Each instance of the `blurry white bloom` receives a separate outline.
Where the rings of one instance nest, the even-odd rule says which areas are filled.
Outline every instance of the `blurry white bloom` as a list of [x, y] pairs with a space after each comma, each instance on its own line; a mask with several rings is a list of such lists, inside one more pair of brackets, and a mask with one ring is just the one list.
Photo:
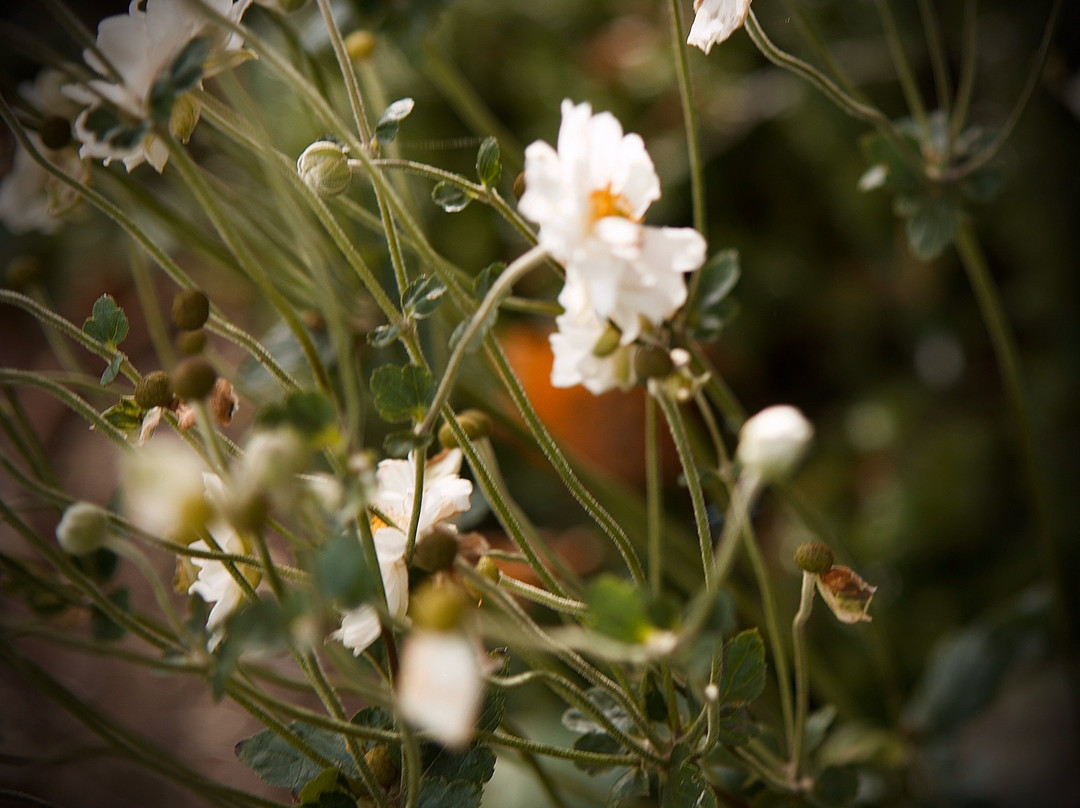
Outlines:
[[813, 426], [797, 408], [787, 405], [779, 405], [767, 408], [746, 421], [741, 430], [737, 453], [738, 459], [747, 470], [755, 472], [764, 480], [780, 479], [788, 475], [802, 458], [813, 437]]
[[427, 732], [444, 746], [460, 748], [468, 743], [474, 730], [483, 695], [483, 680], [478, 646], [463, 634], [425, 631], [415, 631], [403, 642], [397, 697], [399, 709], [404, 718]]
[[697, 269], [704, 262], [706, 245], [702, 236], [691, 228], [656, 228], [640, 224], [649, 205], [661, 196], [658, 177], [641, 138], [635, 134], [624, 135], [621, 124], [609, 113], [593, 114], [590, 104], [575, 105], [567, 99], [562, 105], [562, 120], [556, 149], [541, 141], [527, 147], [525, 171], [526, 190], [518, 206], [522, 214], [540, 225], [539, 243], [566, 266], [568, 283], [581, 283], [597, 316], [614, 322], [629, 343], [641, 332], [641, 317], [656, 324], [670, 317], [687, 299], [683, 274]]
[[126, 458], [121, 475], [125, 511], [136, 526], [152, 534], [177, 541], [186, 541], [205, 525], [211, 515], [211, 507], [204, 496], [203, 465], [194, 453], [184, 445], [170, 441], [159, 440], [139, 449]]
[[[596, 395], [617, 388], [628, 390], [635, 381], [632, 358], [633, 348], [626, 343], [625, 336], [613, 331], [607, 322], [599, 317], [588, 303], [587, 293], [581, 284], [567, 283], [558, 297], [564, 312], [556, 318], [557, 331], [549, 338], [554, 357], [550, 383], [556, 387], [568, 387], [580, 384]], [[618, 342], [612, 346], [603, 346], [598, 350], [601, 340], [613, 334], [618, 336]]]
[[[427, 461], [424, 477], [417, 540], [429, 534], [435, 526], [469, 509], [472, 484], [459, 476], [462, 459], [461, 449], [452, 449], [439, 454]], [[408, 460], [385, 459], [378, 464], [376, 475], [376, 491], [372, 501], [373, 506], [388, 517], [402, 531], [407, 530], [410, 522], [415, 488], [415, 470], [414, 461], [411, 455]]]
[[276, 489], [291, 487], [295, 475], [302, 471], [307, 463], [309, 453], [300, 435], [290, 428], [257, 431], [246, 443], [245, 452], [238, 475], [244, 486], [256, 490], [272, 491]]
[[751, 0], [694, 0], [695, 17], [687, 41], [689, 45], [696, 46], [708, 54], [713, 46], [728, 39], [734, 31], [743, 26], [750, 10]]
[[[84, 60], [101, 78], [91, 80], [85, 85], [70, 85], [65, 89], [70, 98], [88, 106], [75, 121], [75, 134], [82, 143], [81, 157], [103, 159], [107, 165], [113, 159], [121, 159], [129, 171], [147, 160], [160, 173], [168, 159], [167, 145], [139, 124], [151, 118], [151, 96], [156, 83], [165, 76], [183, 50], [196, 39], [206, 39], [210, 51], [203, 63], [202, 77], [209, 77], [246, 59], [241, 39], [230, 31], [219, 27], [201, 11], [194, 0], [132, 0], [127, 13], [106, 18], [98, 25], [97, 46], [117, 75], [91, 50], [84, 51]], [[135, 136], [102, 141], [90, 125], [92, 115], [105, 105], [113, 107], [135, 125]], [[236, 23], [252, 0], [203, 0], [208, 7]]]
[[[407, 540], [406, 533], [393, 527], [380, 527], [374, 531], [374, 540], [389, 613], [399, 619], [405, 616], [408, 605], [408, 570], [404, 558]], [[330, 636], [340, 641], [358, 655], [377, 639], [381, 632], [381, 624], [377, 610], [369, 605], [364, 605], [343, 613], [341, 628]]]
[[87, 502], [79, 501], [70, 505], [65, 511], [55, 531], [60, 546], [68, 553], [75, 555], [83, 555], [91, 553], [102, 547], [107, 533], [108, 524], [106, 511], [98, 506]]

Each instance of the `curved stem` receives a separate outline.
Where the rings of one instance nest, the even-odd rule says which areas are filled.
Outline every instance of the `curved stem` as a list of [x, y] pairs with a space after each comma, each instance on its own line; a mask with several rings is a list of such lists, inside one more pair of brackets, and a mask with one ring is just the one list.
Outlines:
[[[689, 162], [694, 228], [704, 236], [707, 225], [705, 192], [702, 160], [697, 112], [693, 97], [693, 91], [687, 54], [688, 47], [685, 42], [684, 28], [679, 0], [670, 0], [669, 7], [671, 42], [682, 109]], [[699, 276], [696, 274], [691, 282], [690, 298], [693, 298], [693, 288]]]
[[978, 60], [977, 37], [977, 0], [965, 0], [962, 30], [962, 61], [955, 105], [950, 116], [950, 138], [954, 142], [962, 131], [965, 124], [974, 86]]
[[918, 0], [919, 10], [925, 32], [929, 54], [935, 81], [936, 98], [939, 109], [945, 114], [946, 118], [950, 116], [952, 104], [952, 91], [947, 58], [941, 30], [936, 8], [927, 0]]
[[317, 0], [318, 7], [323, 18], [335, 56], [342, 74], [352, 112], [360, 135], [365, 145], [371, 143], [372, 135], [363, 101], [352, 65], [347, 52], [341, 33], [333, 16], [330, 0]]
[[811, 573], [803, 572], [800, 605], [792, 624], [792, 637], [794, 657], [795, 681], [795, 721], [790, 760], [791, 779], [797, 783], [802, 764], [805, 737], [805, 726], [808, 709], [809, 695], [809, 682], [804, 630], [812, 609], [815, 587], [814, 577]]
[[884, 30], [886, 42], [908, 107], [924, 135], [924, 139], [928, 142], [930, 135], [926, 110], [919, 88], [903, 46], [903, 41], [887, 0], [874, 0]]
[[518, 596], [547, 607], [557, 612], [577, 617], [583, 617], [587, 612], [588, 608], [586, 604], [575, 599], [556, 596], [547, 591], [529, 584], [502, 573], [498, 581], [499, 586]]

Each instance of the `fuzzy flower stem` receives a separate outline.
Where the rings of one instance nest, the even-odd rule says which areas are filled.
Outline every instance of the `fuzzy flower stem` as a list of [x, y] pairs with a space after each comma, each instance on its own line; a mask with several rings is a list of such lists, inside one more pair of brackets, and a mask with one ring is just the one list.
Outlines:
[[802, 767], [805, 738], [805, 727], [808, 710], [809, 696], [809, 673], [805, 640], [805, 626], [811, 613], [815, 591], [815, 575], [804, 571], [803, 575], [799, 608], [792, 621], [792, 637], [795, 673], [795, 720], [789, 765], [792, 780], [797, 782]]
[[587, 612], [587, 604], [571, 598], [558, 597], [540, 588], [536, 587], [504, 574], [499, 577], [499, 586], [516, 595], [536, 603], [546, 606], [554, 611], [576, 617], [583, 617]]
[[547, 254], [543, 247], [534, 247], [518, 258], [499, 275], [467, 324], [447, 363], [431, 404], [423, 418], [414, 429], [415, 434], [422, 435], [430, 431], [453, 388], [458, 370], [469, 352], [474, 339], [497, 308], [502, 298], [512, 287], [514, 283], [534, 268]]
[[699, 470], [695, 461], [679, 407], [660, 387], [651, 380], [649, 388], [650, 395], [657, 400], [663, 412], [676, 447], [680, 462], [687, 482], [692, 502], [701, 554], [706, 591], [713, 591], [718, 583], [715, 576], [712, 535], [710, 530]]
[[372, 135], [363, 100], [352, 64], [347, 52], [341, 32], [333, 16], [330, 0], [317, 0], [318, 7], [323, 18], [345, 85], [351, 109], [365, 147], [372, 141]]
[[884, 30], [887, 45], [908, 106], [925, 138], [929, 138], [929, 125], [925, 106], [909, 61], [904, 50], [902, 38], [887, 0], [875, 0], [875, 5]]
[[416, 544], [420, 521], [426, 463], [426, 458], [423, 451], [417, 450], [414, 454], [414, 471], [413, 498], [411, 504], [410, 519], [407, 528], [407, 537], [405, 555], [406, 564], [411, 563]]
[[[685, 35], [680, 4], [680, 0], [669, 0], [671, 42], [675, 61], [676, 74], [682, 108], [689, 163], [694, 227], [700, 234], [705, 235], [707, 223], [704, 179], [697, 112], [693, 97], [693, 91], [687, 54], [688, 46], [685, 42]], [[691, 281], [690, 297], [692, 300], [699, 273]]]
[[645, 424], [647, 528], [648, 567], [650, 591], [655, 598], [662, 593], [662, 564], [663, 556], [661, 543], [663, 527], [662, 475], [658, 429], [657, 404], [654, 396], [647, 396], [646, 401]]

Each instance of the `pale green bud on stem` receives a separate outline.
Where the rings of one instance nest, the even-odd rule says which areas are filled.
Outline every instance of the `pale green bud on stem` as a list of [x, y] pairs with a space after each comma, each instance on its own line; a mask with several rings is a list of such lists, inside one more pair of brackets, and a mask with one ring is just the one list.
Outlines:
[[813, 426], [797, 408], [786, 405], [768, 407], [746, 421], [741, 430], [736, 456], [745, 469], [755, 473], [766, 481], [782, 480], [791, 474], [807, 450], [814, 434]]
[[456, 536], [451, 533], [437, 529], [417, 544], [413, 557], [413, 563], [422, 570], [433, 573], [448, 569], [452, 566], [458, 551], [458, 544]]
[[347, 190], [351, 182], [352, 172], [348, 159], [342, 146], [330, 141], [317, 141], [306, 148], [297, 160], [297, 169], [301, 178], [308, 187], [321, 197], [330, 197], [339, 195]]
[[[491, 434], [491, 421], [488, 415], [480, 410], [470, 409], [461, 412], [457, 416], [459, 424], [469, 439], [473, 441], [480, 440], [487, 437]], [[437, 434], [440, 444], [446, 449], [456, 448], [458, 443], [449, 424], [444, 423]]]
[[344, 40], [345, 48], [350, 60], [355, 64], [363, 62], [371, 57], [376, 47], [377, 41], [375, 35], [367, 30], [356, 30], [347, 35]]
[[794, 555], [794, 559], [799, 568], [807, 572], [818, 575], [824, 574], [832, 568], [834, 561], [834, 554], [827, 545], [819, 541], [803, 542], [797, 549]]
[[68, 553], [74, 555], [85, 555], [96, 551], [102, 547], [105, 541], [108, 526], [106, 511], [94, 504], [80, 501], [73, 504], [66, 509], [55, 531], [60, 546]]

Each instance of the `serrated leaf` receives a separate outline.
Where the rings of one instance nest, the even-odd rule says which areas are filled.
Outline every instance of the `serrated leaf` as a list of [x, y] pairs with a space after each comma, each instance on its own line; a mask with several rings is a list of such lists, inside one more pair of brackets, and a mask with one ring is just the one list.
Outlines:
[[748, 704], [760, 696], [765, 686], [765, 653], [764, 644], [758, 629], [754, 628], [742, 632], [724, 644], [722, 669], [719, 685], [720, 692], [719, 701], [722, 706], [735, 706]]
[[492, 187], [498, 184], [502, 172], [500, 150], [496, 137], [488, 136], [481, 144], [478, 151], [476, 164], [477, 174], [480, 181], [485, 187]]
[[760, 728], [751, 721], [745, 708], [740, 708], [721, 714], [718, 724], [718, 743], [730, 746], [740, 746], [747, 743], [759, 734]]
[[810, 714], [806, 720], [805, 729], [805, 739], [804, 748], [808, 755], [821, 745], [838, 713], [836, 705], [828, 704]]
[[431, 315], [438, 308], [446, 291], [446, 286], [434, 275], [422, 275], [411, 282], [402, 296], [402, 306], [406, 314], [417, 319], [423, 319]]
[[[616, 702], [608, 693], [597, 688], [591, 688], [586, 694], [588, 699], [614, 726], [623, 731], [628, 732], [632, 730], [634, 724], [623, 707]], [[570, 708], [563, 713], [562, 720], [563, 726], [574, 732], [583, 733], [601, 733], [606, 730], [591, 716], [577, 708]]]
[[828, 766], [814, 779], [813, 794], [816, 799], [825, 805], [834, 808], [842, 808], [854, 801], [858, 788], [858, 777], [856, 771], [850, 767]]
[[[501, 725], [505, 711], [506, 692], [499, 688], [488, 688], [477, 722], [478, 729], [485, 732], [493, 732]], [[510, 664], [509, 654], [506, 648], [492, 650], [490, 656], [498, 667], [492, 673], [504, 677], [509, 670]]]
[[458, 186], [447, 181], [443, 181], [435, 185], [431, 194], [432, 201], [447, 213], [456, 213], [466, 208], [472, 199]]
[[718, 802], [715, 794], [701, 770], [686, 759], [671, 770], [667, 782], [662, 789], [661, 808], [718, 808]]
[[452, 752], [434, 743], [426, 743], [423, 748], [426, 753], [424, 757], [428, 762], [424, 771], [424, 778], [439, 778], [449, 781], [461, 780], [481, 785], [489, 781], [493, 775], [497, 756], [488, 746], [476, 744], [461, 752]]
[[384, 438], [383, 446], [388, 456], [396, 458], [405, 458], [415, 450], [423, 450], [433, 442], [433, 435], [429, 433], [419, 435], [410, 430], [400, 430], [389, 434]]
[[377, 122], [375, 132], [375, 140], [382, 145], [390, 144], [397, 136], [401, 121], [405, 119], [413, 110], [415, 103], [412, 98], [406, 97], [390, 104], [380, 116]]
[[402, 367], [393, 365], [384, 365], [373, 372], [370, 383], [375, 406], [381, 417], [388, 422], [397, 423], [422, 418], [434, 397], [435, 385], [430, 373], [415, 364]]
[[[94, 638], [100, 641], [111, 642], [123, 638], [127, 632], [126, 628], [115, 622], [95, 605], [91, 610], [91, 632]], [[108, 594], [108, 600], [123, 612], [130, 612], [130, 592], [125, 588], [120, 588]]]
[[[491, 311], [474, 334], [466, 348], [466, 353], [470, 354], [476, 352], [487, 334], [494, 325], [498, 318], [498, 307], [493, 307]], [[449, 346], [452, 350], [458, 345], [470, 323], [470, 319], [463, 319], [455, 328], [450, 337]]]
[[662, 722], [668, 720], [668, 709], [666, 699], [657, 682], [655, 673], [650, 671], [645, 674], [642, 683], [643, 698], [646, 716], [653, 721]]
[[127, 336], [129, 329], [128, 320], [123, 310], [110, 295], [102, 295], [93, 304], [91, 316], [84, 322], [83, 331], [93, 338], [115, 349]]
[[102, 418], [123, 432], [133, 432], [140, 429], [145, 411], [135, 402], [133, 397], [122, 397], [119, 402], [102, 413]]
[[925, 261], [932, 260], [941, 254], [952, 242], [955, 235], [959, 217], [959, 212], [952, 200], [921, 197], [914, 200], [906, 200], [900, 205], [906, 218], [905, 233], [908, 244], [915, 256]]
[[993, 200], [998, 195], [1005, 185], [1005, 176], [1003, 172], [994, 166], [986, 166], [965, 179], [961, 185], [961, 191], [965, 197], [976, 203], [987, 203]]
[[482, 790], [479, 785], [463, 780], [449, 781], [441, 779], [431, 779], [423, 782], [417, 802], [417, 808], [479, 808], [482, 795]]
[[[576, 750], [601, 754], [619, 754], [623, 752], [623, 747], [613, 738], [605, 732], [589, 732], [578, 738], [573, 745]], [[589, 763], [575, 760], [574, 766], [593, 775], [614, 768], [614, 765]]]
[[[320, 774], [324, 767], [310, 759], [271, 730], [267, 729], [237, 743], [235, 749], [236, 756], [262, 780], [269, 785], [297, 791]], [[299, 722], [293, 722], [288, 727], [314, 750], [330, 760], [348, 776], [356, 778], [359, 774], [347, 751], [344, 736], [324, 729]]]
[[643, 769], [635, 767], [629, 769], [612, 784], [608, 794], [606, 808], [623, 808], [639, 797], [645, 797], [649, 795], [649, 777]]

